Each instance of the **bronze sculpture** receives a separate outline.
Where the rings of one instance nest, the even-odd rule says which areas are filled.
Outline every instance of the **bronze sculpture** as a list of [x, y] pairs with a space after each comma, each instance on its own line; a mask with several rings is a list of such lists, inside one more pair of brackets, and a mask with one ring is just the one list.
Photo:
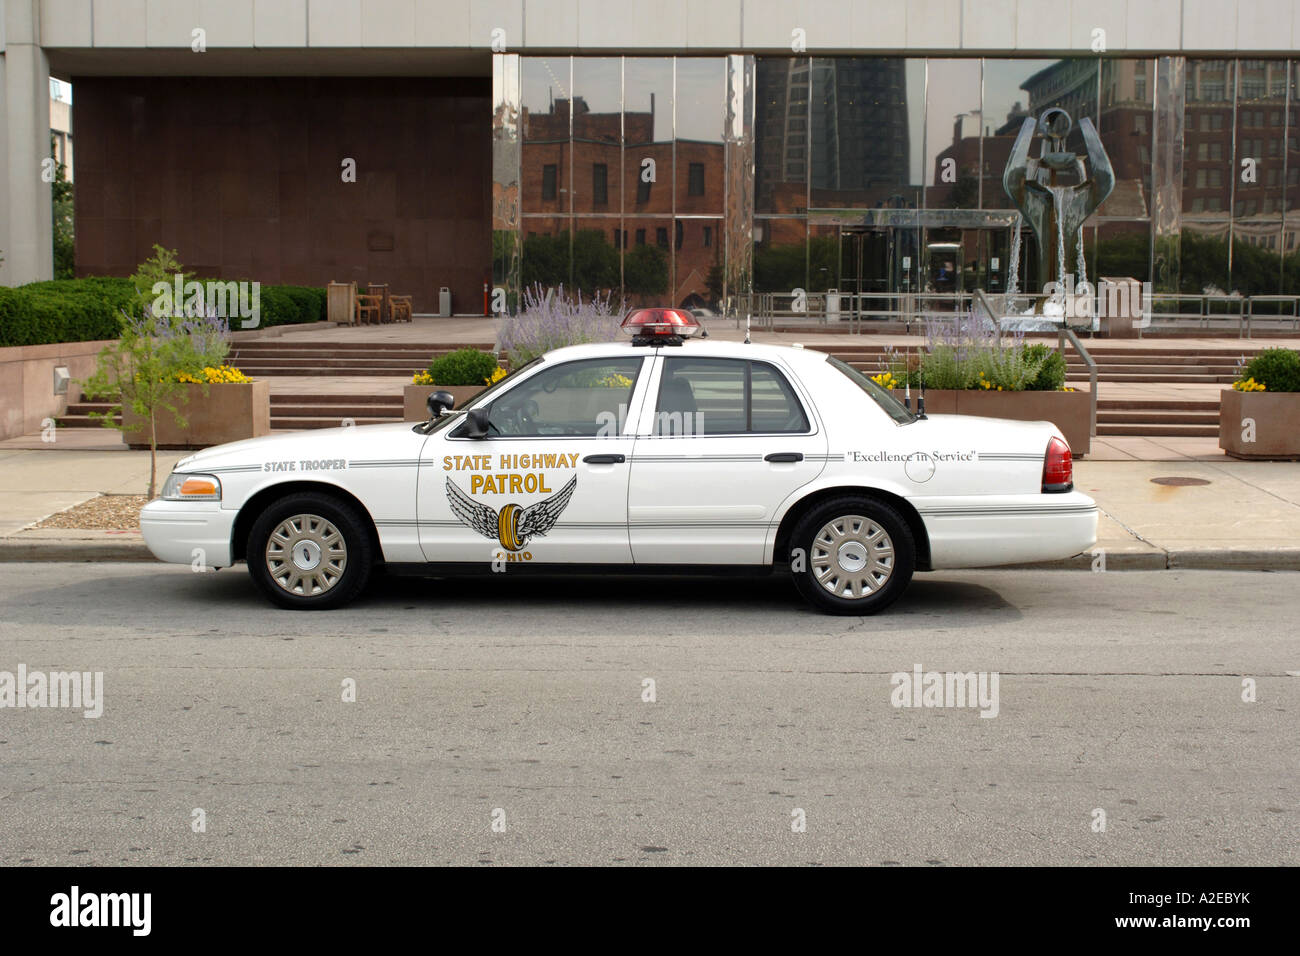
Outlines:
[[[1069, 115], [1064, 109], [1053, 108], [1045, 111], [1038, 119], [1026, 117], [1014, 144], [1003, 177], [1004, 189], [1033, 231], [1038, 243], [1039, 274], [1044, 284], [1054, 279], [1062, 288], [1065, 283], [1065, 265], [1071, 253], [1081, 263], [1082, 224], [1112, 192], [1115, 180], [1113, 169], [1093, 123], [1085, 116], [1078, 124], [1087, 152], [1087, 167], [1082, 158], [1064, 147], [1073, 124]], [[1036, 159], [1028, 155], [1035, 132], [1041, 133], [1043, 138], [1040, 154]], [[1060, 182], [1061, 174], [1071, 171], [1075, 174], [1075, 183]], [[1044, 301], [1039, 297], [1033, 311], [1041, 314]]]

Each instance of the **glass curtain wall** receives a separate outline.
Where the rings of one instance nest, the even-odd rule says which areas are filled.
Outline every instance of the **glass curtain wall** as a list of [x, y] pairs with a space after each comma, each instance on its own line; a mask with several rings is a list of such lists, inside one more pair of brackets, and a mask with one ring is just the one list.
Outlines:
[[[1065, 108], [1075, 122], [1067, 148], [1084, 153], [1078, 122], [1085, 115], [1096, 126], [1115, 173], [1115, 191], [1085, 225], [1083, 248], [1088, 279], [1104, 276], [1156, 280], [1157, 291], [1300, 294], [1300, 62], [1268, 59], [780, 57], [526, 57], [504, 54], [494, 58], [494, 281], [507, 288], [500, 300], [513, 309], [520, 288], [536, 283], [636, 304], [665, 304], [721, 310], [726, 297], [755, 290], [783, 296], [837, 292], [836, 301], [870, 314], [892, 311], [906, 295], [1006, 288], [1015, 211], [1002, 186], [1003, 171], [1022, 123], [1053, 107]], [[1020, 286], [1041, 288], [1032, 233], [1022, 232]]]

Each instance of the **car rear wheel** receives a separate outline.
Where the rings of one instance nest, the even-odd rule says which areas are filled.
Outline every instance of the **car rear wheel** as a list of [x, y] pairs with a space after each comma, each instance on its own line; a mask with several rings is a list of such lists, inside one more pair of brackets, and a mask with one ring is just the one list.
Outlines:
[[791, 568], [797, 588], [806, 599], [828, 613], [851, 615], [871, 615], [891, 605], [908, 585], [915, 568], [915, 545], [911, 530], [896, 510], [883, 502], [864, 497], [842, 497], [820, 504], [799, 520], [793, 531]]
[[364, 520], [352, 505], [324, 493], [304, 493], [286, 496], [272, 503], [254, 522], [247, 541], [246, 557], [251, 577], [273, 602], [285, 608], [304, 610], [329, 609], [348, 603], [365, 588], [373, 562], [373, 549]]

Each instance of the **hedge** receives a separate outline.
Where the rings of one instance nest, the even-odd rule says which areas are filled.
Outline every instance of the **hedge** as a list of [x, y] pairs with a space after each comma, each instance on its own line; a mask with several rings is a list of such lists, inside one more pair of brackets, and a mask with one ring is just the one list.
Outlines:
[[[134, 290], [130, 279], [113, 277], [88, 277], [37, 282], [14, 288], [0, 287], [0, 347], [114, 339], [118, 337], [122, 311], [134, 309]], [[326, 318], [326, 292], [324, 288], [264, 284], [260, 289], [260, 327], [321, 321]], [[241, 329], [241, 319], [233, 317], [230, 324], [234, 331]]]

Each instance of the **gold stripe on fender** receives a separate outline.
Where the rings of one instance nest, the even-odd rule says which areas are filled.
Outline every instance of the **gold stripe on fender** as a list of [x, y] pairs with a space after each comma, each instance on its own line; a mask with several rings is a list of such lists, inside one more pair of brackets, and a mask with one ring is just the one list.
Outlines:
[[503, 547], [510, 551], [517, 551], [521, 546], [517, 534], [520, 512], [520, 506], [512, 503], [501, 508], [498, 518], [498, 534], [499, 540]]

